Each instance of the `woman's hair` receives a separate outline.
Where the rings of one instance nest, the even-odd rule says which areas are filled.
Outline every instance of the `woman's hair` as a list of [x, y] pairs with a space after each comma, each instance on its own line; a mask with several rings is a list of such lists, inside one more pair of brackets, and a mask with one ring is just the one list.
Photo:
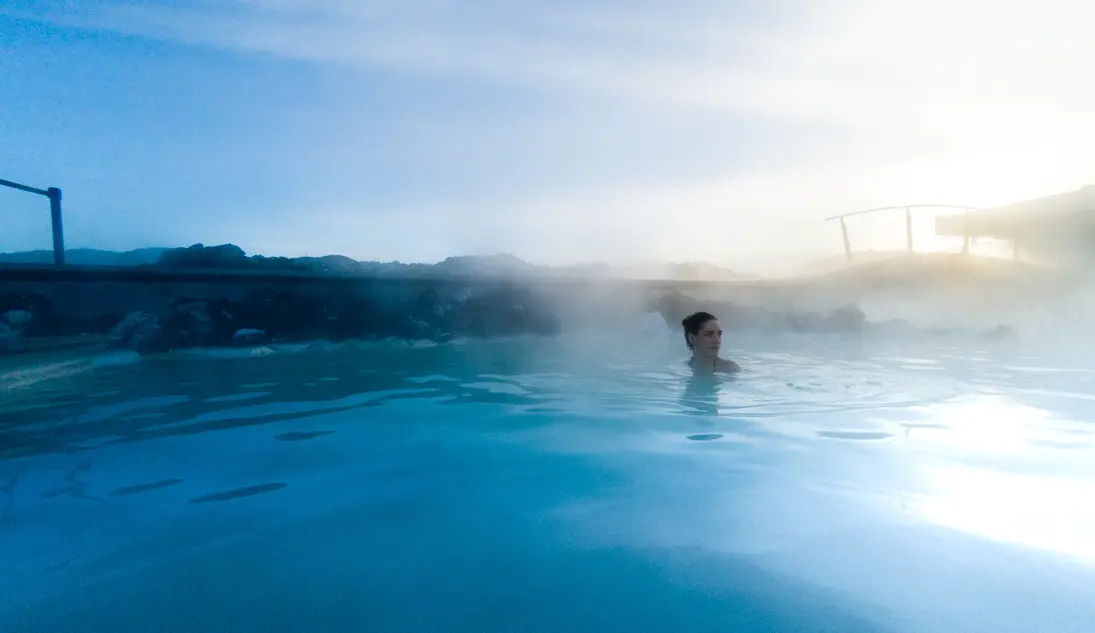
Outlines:
[[696, 335], [706, 322], [716, 318], [716, 317], [708, 312], [700, 311], [692, 314], [686, 317], [682, 320], [682, 325], [686, 343], [690, 350], [694, 348], [689, 338], [689, 334]]

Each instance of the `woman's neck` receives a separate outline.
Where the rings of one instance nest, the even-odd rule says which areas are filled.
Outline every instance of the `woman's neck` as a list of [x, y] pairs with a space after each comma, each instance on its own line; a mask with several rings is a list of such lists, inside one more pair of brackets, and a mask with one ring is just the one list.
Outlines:
[[700, 369], [710, 371], [714, 371], [716, 367], [718, 358], [717, 356], [703, 356], [694, 354], [690, 362], [691, 366], [695, 369]]

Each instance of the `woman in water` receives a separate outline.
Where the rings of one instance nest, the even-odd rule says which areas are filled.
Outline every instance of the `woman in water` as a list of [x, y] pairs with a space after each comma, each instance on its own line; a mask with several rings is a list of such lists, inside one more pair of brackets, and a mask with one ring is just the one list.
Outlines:
[[741, 371], [741, 367], [735, 361], [719, 357], [723, 331], [717, 318], [712, 314], [700, 311], [684, 318], [682, 322], [686, 342], [693, 355], [688, 364], [697, 372], [712, 373], [736, 373]]

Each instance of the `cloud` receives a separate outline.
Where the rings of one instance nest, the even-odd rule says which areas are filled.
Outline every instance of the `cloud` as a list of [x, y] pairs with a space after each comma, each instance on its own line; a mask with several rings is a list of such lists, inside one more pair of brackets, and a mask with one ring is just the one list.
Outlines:
[[686, 2], [678, 4], [615, 1], [546, 3], [466, 2], [431, 0], [362, 3], [349, 0], [278, 0], [271, 2], [242, 0], [193, 3], [183, 10], [154, 5], [107, 4], [100, 13], [82, 18], [100, 27], [293, 58], [479, 77], [547, 92], [560, 91], [676, 105], [710, 107], [774, 119], [806, 121], [909, 141], [924, 135], [980, 143], [1003, 136], [1008, 143], [1029, 142], [1044, 131], [1057, 135], [1082, 123], [1086, 132], [1093, 128], [1088, 114], [1095, 105], [1095, 86], [1084, 80], [1083, 60], [1095, 58], [1095, 42], [1088, 35], [1095, 22], [1095, 7], [1081, 1], [1060, 0], [1041, 3], [974, 0], [819, 0], [812, 2]]
[[1095, 7], [1079, 1], [1057, 0], [1035, 4], [1013, 0], [891, 0], [883, 4], [864, 0], [818, 0], [814, 2], [686, 2], [674, 5], [648, 2], [524, 3], [424, 0], [364, 3], [348, 0], [208, 0], [177, 7], [154, 3], [101, 3], [100, 9], [52, 14], [53, 19], [149, 36], [293, 58], [476, 76], [543, 90], [577, 90], [614, 96], [755, 112], [766, 116], [801, 117], [851, 124], [912, 115], [971, 120], [984, 105], [1014, 115], [1055, 108], [1079, 114], [1092, 105], [1095, 91], [1082, 77], [1082, 64], [1095, 50], [1088, 33], [1095, 22]]

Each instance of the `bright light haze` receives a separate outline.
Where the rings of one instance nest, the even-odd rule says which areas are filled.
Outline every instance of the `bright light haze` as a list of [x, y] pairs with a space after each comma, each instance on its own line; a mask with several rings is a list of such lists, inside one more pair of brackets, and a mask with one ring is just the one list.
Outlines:
[[[1095, 57], [1095, 4], [1064, 0], [1008, 0], [624, 1], [276, 0], [102, 1], [6, 0], [0, 8], [0, 178], [64, 189], [67, 246], [114, 249], [233, 242], [251, 253], [294, 256], [339, 253], [359, 259], [435, 262], [449, 255], [506, 253], [544, 264], [651, 259], [735, 264], [764, 254], [840, 252], [839, 227], [820, 218], [856, 209], [899, 204], [993, 205], [1068, 190], [1095, 181], [1095, 87], [1086, 68]], [[0, 190], [0, 252], [50, 248], [46, 199]], [[860, 248], [903, 245], [902, 218], [860, 232]]]

